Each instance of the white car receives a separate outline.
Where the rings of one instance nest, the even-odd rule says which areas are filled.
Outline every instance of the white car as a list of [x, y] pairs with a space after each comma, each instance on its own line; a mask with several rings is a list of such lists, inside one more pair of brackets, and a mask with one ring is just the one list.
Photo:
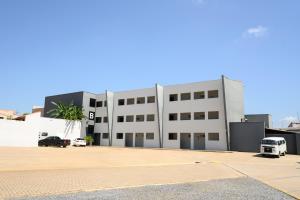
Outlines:
[[262, 138], [260, 152], [263, 155], [274, 155], [278, 157], [279, 158], [282, 154], [284, 157], [287, 151], [287, 148], [285, 139], [282, 137], [268, 137], [263, 139]]
[[86, 146], [86, 141], [82, 138], [76, 138], [75, 140], [74, 138], [73, 145], [74, 146]]

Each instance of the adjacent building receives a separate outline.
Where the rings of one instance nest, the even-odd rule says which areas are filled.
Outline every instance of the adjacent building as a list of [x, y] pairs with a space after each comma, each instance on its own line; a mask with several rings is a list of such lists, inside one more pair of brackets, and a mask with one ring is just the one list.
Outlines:
[[67, 104], [72, 103], [75, 105], [83, 107], [84, 113], [87, 118], [82, 120], [81, 138], [87, 135], [92, 135], [94, 138], [94, 145], [111, 146], [138, 147], [165, 148], [172, 148], [218, 150], [230, 150], [230, 135], [229, 122], [239, 122], [244, 120], [244, 107], [243, 86], [242, 82], [229, 79], [223, 76], [219, 80], [215, 80], [184, 84], [164, 86], [157, 84], [151, 88], [117, 92], [106, 91], [104, 94], [95, 94], [87, 92], [79, 92], [45, 97], [44, 117], [52, 117], [48, 112], [55, 107], [53, 102], [61, 102]]

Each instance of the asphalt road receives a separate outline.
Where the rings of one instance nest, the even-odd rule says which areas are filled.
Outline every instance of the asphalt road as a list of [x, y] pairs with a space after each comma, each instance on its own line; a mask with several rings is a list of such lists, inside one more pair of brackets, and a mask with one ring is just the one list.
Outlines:
[[140, 200], [151, 199], [163, 200], [167, 199], [169, 200], [173, 199], [192, 200], [207, 199], [211, 200], [220, 199], [251, 199], [276, 200], [295, 199], [281, 192], [251, 178], [237, 178], [235, 179], [229, 179], [206, 181], [194, 183], [180, 184], [147, 186], [130, 188], [116, 189], [102, 190], [90, 192], [82, 192], [70, 194], [49, 196], [18, 198], [18, 200], [65, 200], [104, 200], [108, 199], [129, 200], [136, 199]]

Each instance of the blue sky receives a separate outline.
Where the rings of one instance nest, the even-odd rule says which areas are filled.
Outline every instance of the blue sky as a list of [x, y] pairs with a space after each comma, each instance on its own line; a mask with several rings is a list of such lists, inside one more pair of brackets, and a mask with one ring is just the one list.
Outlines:
[[28, 112], [33, 105], [43, 105], [44, 96], [83, 90], [101, 94], [106, 89], [116, 91], [147, 87], [152, 87], [156, 82], [163, 85], [217, 79], [223, 74], [233, 79], [243, 80], [245, 86], [245, 113], [269, 113], [273, 115], [275, 126], [286, 125], [285, 119], [295, 119], [300, 111], [299, 75], [300, 71], [300, 22], [300, 0], [264, 0], [146, 0], [99, 0], [95, 1], [61, 0], [0, 0], [0, 108], [15, 109], [19, 112]]

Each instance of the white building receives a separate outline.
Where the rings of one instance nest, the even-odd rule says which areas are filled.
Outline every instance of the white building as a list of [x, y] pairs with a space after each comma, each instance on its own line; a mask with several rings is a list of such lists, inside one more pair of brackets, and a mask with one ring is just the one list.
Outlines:
[[222, 79], [194, 83], [165, 86], [161, 86], [157, 84], [152, 88], [143, 89], [120, 92], [107, 92], [104, 94], [94, 94], [85, 92], [81, 92], [45, 97], [45, 114], [47, 117], [47, 112], [53, 108], [52, 102], [61, 102], [68, 103], [72, 102], [76, 105], [83, 107], [85, 114], [88, 118], [82, 121], [82, 127], [81, 136], [83, 137], [87, 134], [92, 134], [95, 140], [95, 145], [111, 146], [144, 147], [183, 148], [190, 149], [229, 150], [230, 142], [229, 122], [240, 122], [244, 115], [243, 84], [239, 81], [235, 81], [222, 76]]

